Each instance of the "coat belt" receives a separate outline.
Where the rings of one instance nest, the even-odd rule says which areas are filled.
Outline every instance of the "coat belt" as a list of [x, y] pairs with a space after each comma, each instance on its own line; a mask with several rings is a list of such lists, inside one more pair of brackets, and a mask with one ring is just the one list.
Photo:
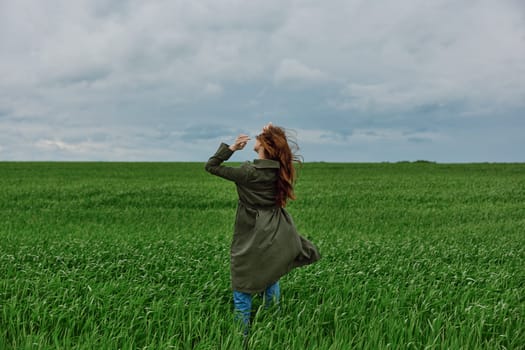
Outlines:
[[247, 208], [254, 210], [270, 210], [278, 208], [280, 208], [276, 205], [272, 205], [264, 206], [247, 204], [246, 202], [239, 200], [239, 204]]

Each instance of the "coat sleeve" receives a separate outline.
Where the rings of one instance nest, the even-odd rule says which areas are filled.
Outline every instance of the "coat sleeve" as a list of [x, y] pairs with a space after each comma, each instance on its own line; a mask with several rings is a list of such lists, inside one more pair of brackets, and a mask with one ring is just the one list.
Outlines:
[[209, 159], [205, 166], [205, 170], [215, 175], [237, 183], [244, 183], [248, 182], [251, 173], [250, 168], [246, 167], [231, 167], [220, 165], [225, 161], [229, 159], [233, 153], [229, 148], [228, 144], [221, 143], [216, 153], [211, 157]]

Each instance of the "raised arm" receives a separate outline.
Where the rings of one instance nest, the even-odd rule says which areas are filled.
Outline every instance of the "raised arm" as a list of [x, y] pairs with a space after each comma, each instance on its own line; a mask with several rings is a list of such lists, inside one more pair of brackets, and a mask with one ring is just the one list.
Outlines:
[[211, 157], [209, 159], [205, 166], [205, 170], [215, 175], [237, 183], [247, 183], [252, 170], [251, 167], [233, 167], [223, 166], [222, 163], [230, 158], [234, 151], [243, 149], [249, 139], [248, 135], [240, 135], [236, 140], [234, 144], [230, 146], [222, 142], [216, 153]]

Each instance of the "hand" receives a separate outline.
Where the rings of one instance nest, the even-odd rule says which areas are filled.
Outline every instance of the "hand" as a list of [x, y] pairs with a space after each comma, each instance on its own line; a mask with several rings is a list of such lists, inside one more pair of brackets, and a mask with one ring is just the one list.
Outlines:
[[267, 131], [267, 129], [273, 126], [272, 123], [273, 122], [269, 122], [268, 124], [263, 127], [263, 132]]
[[250, 138], [248, 135], [244, 134], [240, 134], [235, 141], [235, 143], [234, 144], [229, 146], [230, 150], [234, 151], [241, 150], [245, 147]]

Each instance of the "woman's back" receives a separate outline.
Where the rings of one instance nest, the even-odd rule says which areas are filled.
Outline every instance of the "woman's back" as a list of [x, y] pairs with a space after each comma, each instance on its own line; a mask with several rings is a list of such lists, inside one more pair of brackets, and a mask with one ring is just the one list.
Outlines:
[[239, 200], [248, 206], [255, 207], [275, 207], [276, 205], [275, 199], [277, 190], [276, 185], [278, 174], [279, 164], [277, 161], [256, 159], [253, 163], [246, 163], [240, 168], [246, 168], [246, 170], [250, 175], [247, 179], [247, 181], [242, 183], [236, 183]]

